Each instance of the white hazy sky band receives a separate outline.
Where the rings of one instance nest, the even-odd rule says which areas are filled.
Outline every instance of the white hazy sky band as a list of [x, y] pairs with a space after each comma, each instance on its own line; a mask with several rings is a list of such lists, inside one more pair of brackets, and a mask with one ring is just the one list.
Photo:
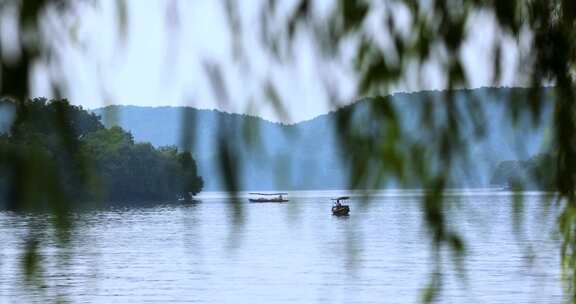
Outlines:
[[[350, 64], [344, 59], [341, 65], [325, 64], [310, 37], [302, 36], [296, 43], [294, 63], [279, 65], [262, 49], [259, 36], [259, 17], [262, 0], [239, 1], [243, 33], [242, 39], [248, 65], [234, 60], [232, 35], [221, 1], [199, 1], [129, 0], [125, 2], [128, 16], [127, 34], [124, 40], [119, 38], [117, 0], [99, 0], [96, 5], [82, 5], [72, 23], [72, 41], [60, 48], [63, 59], [61, 68], [66, 76], [68, 87], [66, 94], [71, 102], [89, 108], [95, 108], [111, 104], [150, 106], [190, 106], [201, 109], [215, 109], [237, 113], [249, 113], [269, 120], [295, 122], [309, 119], [328, 112], [336, 107], [327, 95], [323, 82], [323, 76], [330, 76], [328, 80], [345, 103], [353, 102], [358, 96], [354, 96], [354, 83]], [[474, 17], [469, 40], [461, 54], [465, 62], [470, 87], [492, 86], [492, 67], [491, 42], [499, 36], [492, 17], [481, 13]], [[519, 52], [515, 41], [507, 41], [508, 48], [504, 52], [502, 86], [518, 85], [520, 80], [517, 74]], [[443, 89], [445, 85], [442, 75], [436, 67], [430, 66], [421, 82], [407, 80], [404, 84], [392, 91], [414, 91], [428, 89]], [[221, 95], [214, 93], [206, 72], [206, 63], [219, 63], [226, 84], [228, 100], [222, 100]], [[282, 118], [262, 93], [262, 86], [269, 79], [277, 85], [287, 116]], [[46, 79], [47, 70], [40, 67], [34, 81], [35, 95], [50, 95]], [[315, 3], [321, 12], [327, 11], [333, 1], [326, 0]], [[281, 6], [287, 8], [295, 1], [281, 1]], [[172, 4], [178, 10], [169, 10]], [[401, 18], [403, 12], [394, 12]]]

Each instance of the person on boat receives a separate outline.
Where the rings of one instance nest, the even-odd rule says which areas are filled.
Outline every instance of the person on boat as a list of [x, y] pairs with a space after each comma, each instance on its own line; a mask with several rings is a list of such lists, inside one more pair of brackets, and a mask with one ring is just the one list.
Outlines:
[[337, 200], [335, 204], [336, 207], [339, 208], [342, 206], [339, 200]]

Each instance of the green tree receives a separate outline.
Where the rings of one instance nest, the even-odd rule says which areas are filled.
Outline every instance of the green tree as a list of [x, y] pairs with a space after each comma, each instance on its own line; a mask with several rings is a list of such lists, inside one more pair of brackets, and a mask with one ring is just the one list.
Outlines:
[[[9, 132], [2, 136], [1, 143], [6, 150], [29, 157], [27, 153], [34, 153], [46, 167], [39, 167], [47, 172], [54, 172], [57, 176], [54, 180], [61, 192], [61, 199], [67, 199], [78, 204], [84, 201], [140, 202], [145, 201], [171, 200], [188, 193], [197, 194], [203, 186], [202, 180], [197, 174], [196, 164], [190, 153], [180, 152], [174, 147], [156, 149], [148, 143], [135, 143], [132, 135], [119, 127], [104, 128], [97, 116], [70, 104], [64, 100], [48, 100], [39, 98], [21, 103], [4, 101], [5, 105], [16, 108], [14, 121]], [[34, 167], [25, 172], [8, 173], [12, 168], [5, 166], [2, 185], [5, 204], [12, 210], [28, 209], [16, 203], [15, 196], [20, 195], [10, 186], [15, 183], [14, 174], [26, 174], [23, 178], [37, 178], [39, 174]], [[60, 138], [60, 125], [71, 134]], [[46, 190], [34, 191], [41, 197]], [[72, 147], [72, 151], [65, 148]]]
[[89, 156], [93, 157], [96, 170], [102, 181], [105, 200], [127, 202], [142, 201], [146, 202], [162, 200], [174, 200], [179, 197], [189, 197], [189, 193], [193, 195], [197, 194], [203, 187], [203, 180], [198, 175], [195, 161], [189, 152], [179, 152], [176, 147], [163, 147], [156, 150], [150, 143], [135, 143], [132, 135], [116, 126], [109, 129], [101, 129], [88, 135], [82, 140], [84, 152]]

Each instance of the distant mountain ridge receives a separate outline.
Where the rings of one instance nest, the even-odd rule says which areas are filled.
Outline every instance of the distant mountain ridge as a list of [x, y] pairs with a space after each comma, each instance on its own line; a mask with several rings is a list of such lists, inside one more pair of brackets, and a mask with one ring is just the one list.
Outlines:
[[[205, 190], [224, 190], [225, 186], [220, 172], [218, 156], [219, 138], [226, 141], [230, 146], [236, 170], [239, 174], [239, 190], [269, 190], [348, 189], [348, 167], [335, 128], [339, 115], [344, 111], [350, 111], [360, 129], [367, 123], [365, 117], [377, 99], [367, 98], [313, 119], [294, 124], [285, 124], [268, 121], [254, 116], [221, 112], [214, 110], [199, 110], [188, 107], [161, 107], [113, 106], [92, 110], [95, 114], [104, 115], [107, 110], [117, 115], [118, 121], [107, 126], [116, 124], [131, 132], [137, 141], [147, 141], [156, 146], [176, 145], [180, 147], [191, 146], [199, 167], [199, 171], [205, 181]], [[470, 148], [475, 173], [466, 179], [455, 178], [452, 184], [473, 187], [488, 186], [491, 173], [499, 161], [524, 158], [542, 151], [546, 138], [545, 127], [527, 128], [529, 123], [521, 120], [514, 125], [508, 120], [507, 107], [503, 106], [509, 96], [527, 95], [527, 89], [517, 88], [483, 88], [471, 90], [457, 90], [453, 92], [459, 106], [464, 106], [469, 99], [476, 98], [482, 101], [482, 109], [488, 116], [485, 126], [488, 134], [484, 140], [474, 142]], [[443, 92], [425, 91], [414, 93], [399, 93], [390, 96], [405, 129], [410, 130], [417, 136], [421, 123], [414, 117], [423, 110], [417, 103], [432, 100], [434, 106], [442, 106]], [[543, 127], [549, 123], [551, 112], [548, 108], [542, 115]], [[546, 98], [552, 98], [544, 88]], [[463, 118], [464, 130], [466, 125]]]

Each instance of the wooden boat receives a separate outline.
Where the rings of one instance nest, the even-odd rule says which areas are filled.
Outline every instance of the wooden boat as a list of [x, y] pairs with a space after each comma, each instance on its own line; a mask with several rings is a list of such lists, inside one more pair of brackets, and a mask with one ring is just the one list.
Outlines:
[[331, 210], [333, 215], [338, 216], [345, 216], [349, 215], [350, 209], [348, 205], [343, 205], [341, 202], [349, 199], [349, 197], [338, 197], [331, 200], [335, 201], [333, 206]]
[[180, 195], [177, 198], [178, 201], [184, 203], [195, 203], [200, 202], [199, 200], [195, 199], [192, 193], [190, 192], [188, 192], [188, 193]]
[[268, 202], [281, 203], [290, 201], [284, 197], [289, 194], [287, 193], [249, 193], [252, 195], [257, 195], [261, 197], [255, 198], [249, 198], [250, 203], [251, 202], [258, 203], [264, 203]]

